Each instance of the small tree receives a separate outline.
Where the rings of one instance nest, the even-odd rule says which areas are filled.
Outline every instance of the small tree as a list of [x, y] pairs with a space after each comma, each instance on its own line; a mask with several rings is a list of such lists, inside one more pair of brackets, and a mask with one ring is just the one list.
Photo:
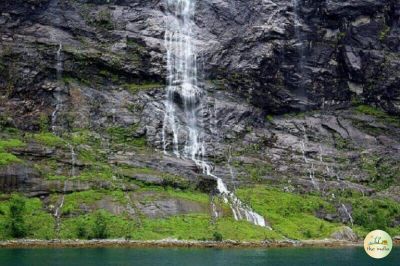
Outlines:
[[85, 226], [81, 221], [79, 224], [78, 222], [77, 229], [77, 234], [78, 238], [83, 239], [87, 239], [88, 237], [87, 231]]
[[9, 222], [8, 227], [10, 231], [11, 236], [15, 238], [22, 238], [26, 236], [27, 234], [27, 230], [24, 219], [23, 215], [25, 211], [25, 199], [20, 196], [15, 194], [11, 197], [10, 201], [9, 210]]
[[216, 241], [221, 242], [223, 239], [223, 237], [221, 233], [216, 231], [216, 232], [213, 233], [213, 240]]
[[100, 239], [104, 239], [108, 237], [107, 222], [106, 217], [104, 212], [100, 211], [96, 213], [93, 231], [94, 234], [94, 238]]

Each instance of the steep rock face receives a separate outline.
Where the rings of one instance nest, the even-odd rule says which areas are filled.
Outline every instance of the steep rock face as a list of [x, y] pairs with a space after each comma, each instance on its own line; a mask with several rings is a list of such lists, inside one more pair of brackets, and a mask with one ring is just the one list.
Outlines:
[[[268, 112], [275, 113], [313, 108], [323, 108], [348, 105], [352, 99], [376, 104], [395, 114], [399, 114], [399, 4], [394, 0], [378, 1], [267, 1], [210, 1], [197, 1], [194, 32], [205, 79], [213, 80], [245, 98]], [[122, 82], [164, 81], [165, 68], [163, 36], [168, 19], [166, 2], [162, 1], [94, 1], [42, 0], [7, 2], [1, 4], [2, 14], [0, 24], [2, 35], [2, 70], [1, 82], [4, 87], [6, 82], [16, 88], [16, 92], [28, 89], [37, 96], [50, 94], [42, 87], [44, 80], [51, 78], [49, 71], [55, 76], [55, 56], [59, 43], [63, 44], [65, 74], [95, 86], [118, 85]]]
[[[200, 78], [205, 91], [204, 107], [198, 115], [204, 123], [207, 160], [213, 164], [213, 172], [225, 180], [229, 187], [258, 183], [272, 184], [287, 192], [318, 193], [335, 202], [335, 194], [354, 193], [373, 197], [380, 195], [398, 200], [400, 136], [398, 118], [374, 110], [351, 107], [363, 103], [381, 107], [390, 114], [399, 115], [400, 111], [400, 5], [395, 0], [298, 1], [232, 0], [198, 0], [196, 7], [194, 35], [199, 57]], [[103, 147], [96, 147], [105, 163], [114, 167], [149, 168], [157, 171], [149, 173], [122, 171], [119, 176], [152, 185], [170, 185], [184, 190], [189, 183], [212, 195], [216, 183], [206, 178], [192, 162], [162, 154], [162, 133], [165, 93], [165, 56], [164, 37], [165, 25], [170, 19], [165, 1], [93, 0], [21, 0], [0, 2], [0, 124], [28, 131], [51, 130], [61, 135], [79, 130], [97, 131]], [[36, 171], [34, 166], [44, 158], [56, 160], [56, 172], [65, 175], [72, 164], [68, 152], [30, 145], [26, 148], [8, 151], [32, 164], [9, 166], [0, 170], [2, 192], [20, 191], [32, 196], [110, 188], [130, 191], [137, 189], [112, 182], [63, 182], [44, 179], [50, 173]], [[161, 201], [140, 205], [139, 209], [151, 216], [164, 217], [166, 213], [188, 213], [192, 211], [204, 211], [204, 206], [193, 206], [175, 200]], [[146, 140], [147, 152], [125, 150], [129, 143], [109, 148], [106, 143], [114, 141], [110, 129], [127, 129], [129, 139]], [[338, 204], [334, 214], [321, 212], [320, 217], [326, 220], [350, 223], [349, 218], [343, 216], [342, 206]], [[168, 180], [159, 173], [181, 176], [184, 180]], [[75, 163], [78, 173], [85, 171], [88, 165]], [[86, 152], [87, 147], [80, 143], [76, 152]], [[297, 115], [293, 112], [318, 110]]]

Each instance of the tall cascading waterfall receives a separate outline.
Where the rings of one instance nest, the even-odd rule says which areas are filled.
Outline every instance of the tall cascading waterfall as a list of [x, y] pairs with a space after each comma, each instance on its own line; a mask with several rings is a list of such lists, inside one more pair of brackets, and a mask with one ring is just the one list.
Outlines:
[[227, 187], [222, 179], [212, 174], [212, 166], [205, 161], [206, 149], [204, 140], [203, 123], [199, 114], [202, 110], [205, 93], [198, 81], [198, 74], [196, 48], [193, 42], [193, 30], [195, 11], [195, 0], [166, 0], [170, 14], [165, 34], [165, 45], [167, 52], [166, 56], [167, 62], [167, 84], [165, 106], [165, 114], [162, 133], [162, 137], [164, 153], [168, 154], [168, 144], [172, 143], [172, 151], [175, 156], [192, 160], [199, 167], [203, 170], [204, 174], [213, 177], [217, 180], [217, 187], [218, 191], [226, 203], [229, 203], [236, 220], [246, 220], [256, 225], [262, 226], [266, 226], [266, 222], [262, 216], [256, 213], [238, 199]]

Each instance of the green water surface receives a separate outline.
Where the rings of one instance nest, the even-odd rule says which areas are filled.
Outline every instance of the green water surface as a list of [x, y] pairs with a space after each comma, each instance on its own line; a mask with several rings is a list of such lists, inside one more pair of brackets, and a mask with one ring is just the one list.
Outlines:
[[312, 248], [255, 249], [185, 249], [181, 248], [171, 249], [161, 249], [152, 248], [140, 249], [118, 248], [98, 248], [94, 249], [0, 249], [0, 266], [49, 265], [80, 265], [84, 266], [93, 265], [138, 265], [142, 266], [153, 265], [161, 266], [166, 265], [188, 265], [192, 266], [201, 265], [226, 265], [230, 266], [241, 265], [275, 265], [294, 266], [298, 265], [305, 266], [309, 265], [328, 266], [337, 266], [358, 265], [362, 266], [371, 265], [400, 265], [400, 248], [395, 248], [389, 256], [383, 259], [378, 260], [368, 257], [362, 248], [346, 248], [334, 249]]

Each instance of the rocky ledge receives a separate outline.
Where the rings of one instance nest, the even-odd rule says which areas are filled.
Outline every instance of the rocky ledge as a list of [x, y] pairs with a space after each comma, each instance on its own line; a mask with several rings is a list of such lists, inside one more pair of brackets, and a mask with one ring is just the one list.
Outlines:
[[280, 241], [246, 242], [234, 241], [229, 240], [225, 241], [189, 241], [173, 239], [169, 239], [154, 241], [137, 241], [116, 239], [102, 240], [65, 240], [61, 241], [57, 240], [30, 240], [20, 240], [0, 241], [0, 248], [87, 248], [110, 247], [121, 247], [138, 248], [145, 247], [168, 248], [234, 248], [275, 248], [298, 247], [330, 247], [334, 248], [339, 247], [358, 247], [362, 246], [362, 242], [355, 242], [331, 239], [299, 241], [289, 241], [291, 240]]

